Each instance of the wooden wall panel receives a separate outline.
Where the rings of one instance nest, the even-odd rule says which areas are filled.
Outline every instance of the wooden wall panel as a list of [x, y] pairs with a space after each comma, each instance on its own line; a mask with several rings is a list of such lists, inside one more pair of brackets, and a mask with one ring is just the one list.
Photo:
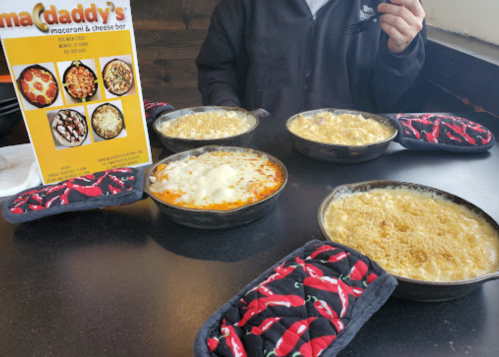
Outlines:
[[212, 11], [220, 0], [136, 0], [131, 3], [138, 53], [138, 57], [144, 97], [151, 100], [168, 101], [177, 108], [201, 105], [201, 97], [197, 89], [197, 69], [194, 62], [206, 36]]

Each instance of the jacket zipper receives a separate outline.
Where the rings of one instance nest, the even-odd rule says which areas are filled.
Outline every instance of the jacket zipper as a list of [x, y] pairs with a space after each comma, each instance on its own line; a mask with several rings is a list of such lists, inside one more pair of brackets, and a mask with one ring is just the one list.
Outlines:
[[299, 103], [298, 112], [303, 111], [303, 107], [305, 100], [306, 95], [310, 88], [310, 83], [312, 74], [311, 72], [314, 55], [315, 32], [317, 24], [317, 17], [320, 13], [328, 4], [332, 0], [330, 0], [314, 15], [311, 11], [309, 6], [305, 0], [301, 0], [304, 5], [309, 11], [311, 23], [309, 44], [308, 46], [309, 50], [309, 54], [306, 62], [304, 74], [304, 79], [303, 94], [301, 99]]

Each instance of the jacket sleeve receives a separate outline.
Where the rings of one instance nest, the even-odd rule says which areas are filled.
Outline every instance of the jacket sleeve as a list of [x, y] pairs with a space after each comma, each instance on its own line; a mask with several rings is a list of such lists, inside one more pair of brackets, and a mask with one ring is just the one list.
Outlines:
[[207, 35], [196, 61], [198, 72], [198, 87], [202, 97], [203, 105], [210, 105], [241, 106], [241, 95], [240, 90], [244, 79], [241, 60], [244, 48], [244, 8], [241, 0], [223, 0], [220, 4], [215, 8]]
[[382, 32], [380, 47], [374, 71], [373, 83], [374, 97], [376, 101], [377, 111], [381, 113], [386, 113], [398, 111], [397, 105], [413, 84], [420, 73], [423, 67], [425, 59], [425, 48], [427, 39], [426, 30], [426, 24], [424, 21], [422, 30], [416, 37], [406, 50], [401, 54], [395, 54], [391, 52], [388, 46], [388, 37], [386, 33]]

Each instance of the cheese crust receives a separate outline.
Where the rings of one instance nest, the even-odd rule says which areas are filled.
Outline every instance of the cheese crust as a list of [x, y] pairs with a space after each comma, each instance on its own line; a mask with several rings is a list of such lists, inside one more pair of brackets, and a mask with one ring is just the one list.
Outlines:
[[267, 156], [254, 153], [242, 152], [218, 151], [220, 152], [208, 152], [196, 157], [191, 157], [164, 165], [159, 165], [154, 175], [150, 177], [152, 183], [151, 190], [155, 196], [171, 204], [187, 208], [218, 210], [228, 210], [238, 208], [265, 199], [280, 189], [285, 179], [283, 171], [274, 163], [269, 160]]
[[493, 272], [499, 269], [499, 235], [489, 223], [467, 208], [438, 196], [427, 193], [406, 189], [375, 189], [368, 192], [351, 194], [333, 200], [327, 210], [324, 220], [325, 228], [331, 239], [359, 251], [374, 260], [389, 273], [404, 277], [428, 281], [452, 281], [465, 280]]
[[331, 112], [324, 111], [309, 117], [304, 117], [301, 113], [298, 118], [292, 121], [288, 124], [288, 128], [295, 134], [309, 140], [329, 144], [358, 146], [371, 144], [387, 140], [393, 136], [395, 132], [393, 129], [372, 119], [366, 119], [360, 115], [345, 114], [337, 115]]

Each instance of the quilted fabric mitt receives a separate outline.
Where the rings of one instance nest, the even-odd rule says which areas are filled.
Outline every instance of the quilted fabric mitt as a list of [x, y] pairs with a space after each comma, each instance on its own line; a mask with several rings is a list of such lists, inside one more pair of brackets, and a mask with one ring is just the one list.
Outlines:
[[174, 107], [167, 103], [163, 102], [155, 102], [147, 100], [144, 100], [144, 106], [146, 118], [148, 125], [151, 125], [156, 118], [161, 114], [166, 111], [172, 110], [175, 108]]
[[121, 168], [101, 172], [68, 180], [55, 184], [28, 189], [11, 197], [3, 207], [3, 214], [6, 220], [12, 223], [21, 223], [60, 213], [128, 204], [141, 199], [143, 195], [144, 169]]
[[198, 333], [195, 343], [195, 357], [271, 357], [278, 356], [333, 357], [348, 344], [361, 327], [387, 300], [397, 285], [396, 280], [368, 258], [349, 248], [330, 242], [312, 241], [285, 258], [250, 284], [234, 298], [215, 313], [203, 326]]
[[457, 117], [452, 117], [436, 114], [399, 114], [386, 116], [398, 127], [399, 134], [396, 140], [402, 145], [410, 149], [423, 150], [441, 150], [455, 152], [483, 152], [492, 148], [495, 143], [495, 139], [491, 131], [479, 124], [463, 118]]

